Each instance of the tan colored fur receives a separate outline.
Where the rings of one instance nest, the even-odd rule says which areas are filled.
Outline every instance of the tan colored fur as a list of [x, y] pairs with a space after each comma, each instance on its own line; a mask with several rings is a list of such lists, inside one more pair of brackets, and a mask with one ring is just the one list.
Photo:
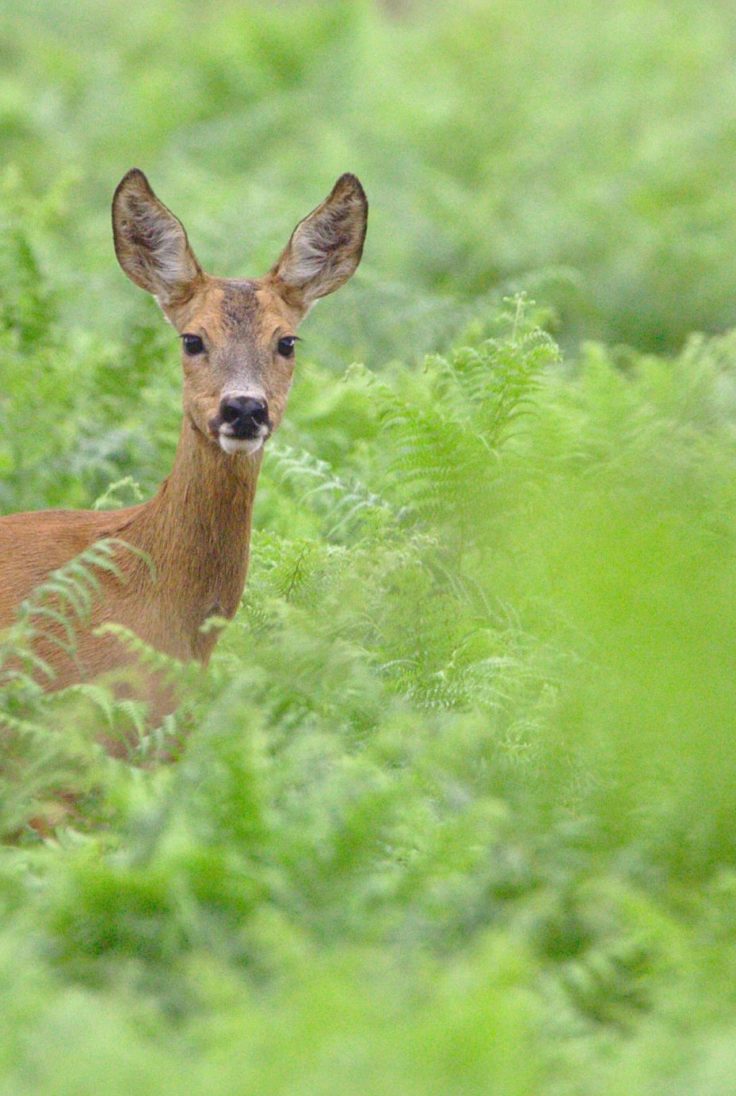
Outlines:
[[[254, 454], [224, 452], [213, 426], [222, 398], [237, 393], [267, 400], [272, 431], [283, 417], [293, 372], [293, 359], [277, 353], [278, 339], [292, 334], [314, 298], [336, 290], [356, 269], [362, 251], [367, 207], [360, 183], [351, 176], [342, 176], [329, 198], [299, 225], [277, 264], [264, 278], [248, 281], [217, 279], [204, 273], [190, 248], [183, 226], [154, 195], [143, 173], [132, 171], [122, 180], [114, 198], [113, 213], [116, 253], [125, 271], [134, 282], [155, 295], [177, 332], [199, 335], [206, 341], [207, 354], [192, 357], [182, 352], [184, 383], [182, 430], [173, 468], [153, 499], [141, 505], [115, 511], [45, 511], [0, 517], [0, 629], [9, 626], [19, 603], [53, 571], [101, 538], [118, 537], [147, 557], [121, 550], [115, 556], [123, 578], [100, 572], [101, 594], [97, 597], [89, 628], [79, 635], [76, 662], [51, 644], [39, 642], [39, 652], [56, 670], [55, 688], [125, 666], [130, 657], [115, 637], [94, 635], [95, 628], [107, 622], [121, 623], [154, 647], [178, 659], [208, 661], [217, 633], [201, 629], [210, 615], [232, 617], [238, 608], [246, 577], [254, 495], [264, 449]], [[149, 678], [145, 686], [156, 719], [171, 705], [171, 697], [157, 680]], [[319, 244], [311, 247], [308, 273], [299, 255], [294, 258], [294, 240], [300, 231]]]

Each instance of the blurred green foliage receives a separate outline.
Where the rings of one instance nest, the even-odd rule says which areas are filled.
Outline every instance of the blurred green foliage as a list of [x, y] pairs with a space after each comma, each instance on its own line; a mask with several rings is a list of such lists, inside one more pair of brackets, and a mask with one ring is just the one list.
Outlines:
[[[142, 1093], [569, 1096], [732, 1093], [736, 1064], [736, 750], [732, 728], [736, 704], [736, 337], [687, 334], [724, 328], [736, 318], [735, 225], [725, 184], [734, 154], [734, 12], [728, 5], [630, 0], [611, 6], [542, 0], [377, 6], [369, 3], [45, 3], [0, 7], [0, 509], [124, 504], [152, 491], [171, 463], [180, 415], [175, 341], [152, 303], [125, 283], [112, 254], [107, 212], [114, 183], [135, 162], [184, 221], [204, 265], [220, 275], [260, 274], [342, 170], [358, 172], [373, 204], [365, 261], [353, 283], [309, 317], [288, 415], [263, 464], [247, 594], [206, 675], [170, 668], [187, 682], [187, 703], [159, 729], [145, 728], [140, 709], [93, 684], [46, 696], [23, 669], [44, 592], [0, 643], [0, 1015], [0, 1094]], [[75, 792], [79, 805], [44, 842], [27, 827], [63, 790]], [[130, 761], [107, 759], [93, 741], [98, 732], [138, 735]], [[160, 741], [185, 732], [187, 747], [175, 766], [146, 765]]]
[[4, 165], [12, 162], [34, 194], [63, 193], [57, 230], [48, 244], [70, 306], [99, 329], [130, 299], [109, 260], [108, 201], [113, 184], [134, 162], [151, 174], [157, 191], [185, 216], [204, 263], [226, 274], [258, 273], [271, 262], [293, 224], [346, 167], [363, 178], [373, 205], [371, 231], [362, 277], [339, 321], [330, 309], [313, 326], [333, 365], [348, 347], [358, 361], [425, 352], [458, 330], [460, 316], [500, 284], [543, 283], [534, 293], [557, 304], [565, 318], [564, 337], [592, 336], [654, 349], [679, 347], [691, 330], [719, 330], [736, 320], [735, 233], [730, 192], [736, 169], [736, 132], [734, 128], [736, 13], [731, 5], [683, 0], [624, 0], [611, 6], [575, 0], [461, 0], [436, 6], [417, 0], [403, 7], [366, 0], [196, 3], [192, 0], [162, 0], [150, 5], [94, 0], [23, 5], [0, 3], [0, 127]]

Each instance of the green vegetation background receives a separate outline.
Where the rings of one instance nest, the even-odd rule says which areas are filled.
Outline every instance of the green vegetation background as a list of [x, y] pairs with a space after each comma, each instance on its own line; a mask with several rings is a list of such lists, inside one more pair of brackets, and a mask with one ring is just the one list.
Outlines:
[[[189, 699], [178, 716], [150, 735], [138, 710], [91, 686], [48, 697], [7, 669], [39, 617], [29, 610], [0, 649], [0, 832], [10, 839], [0, 850], [0, 1094], [356, 1094], [731, 1095], [736, 1075], [736, 507], [736, 222], [736, 7], [685, 0], [364, 3], [96, 2], [17, 4], [0, 2], [0, 509], [122, 504], [152, 492], [171, 462], [180, 417], [177, 345], [153, 304], [126, 281], [113, 260], [108, 209], [115, 182], [136, 164], [184, 221], [204, 265], [222, 276], [262, 273], [294, 226], [346, 169], [361, 176], [372, 204], [367, 253], [355, 281], [308, 318], [287, 422], [265, 456], [247, 595], [204, 680], [186, 671]], [[43, 843], [26, 826], [62, 786], [84, 792], [79, 811]], [[92, 741], [101, 724], [108, 734], [141, 730], [131, 764], [105, 759]], [[163, 737], [189, 735], [182, 760], [165, 768], [143, 766]]]

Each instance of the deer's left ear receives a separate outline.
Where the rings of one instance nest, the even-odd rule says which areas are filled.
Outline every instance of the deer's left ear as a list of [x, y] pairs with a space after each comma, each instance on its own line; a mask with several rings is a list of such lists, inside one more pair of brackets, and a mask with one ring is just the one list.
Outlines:
[[295, 228], [288, 244], [270, 273], [276, 289], [289, 303], [307, 310], [314, 301], [333, 292], [351, 277], [360, 262], [367, 228], [368, 203], [360, 181], [353, 174], [344, 174], [339, 178], [329, 196]]

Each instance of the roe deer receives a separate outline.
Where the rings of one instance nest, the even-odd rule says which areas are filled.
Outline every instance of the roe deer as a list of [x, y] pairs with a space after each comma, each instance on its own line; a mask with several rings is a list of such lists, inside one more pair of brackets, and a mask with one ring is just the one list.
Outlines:
[[[102, 538], [118, 538], [137, 551], [117, 550], [115, 560], [120, 574], [99, 573], [100, 589], [88, 626], [78, 634], [74, 659], [54, 644], [38, 640], [37, 651], [54, 671], [53, 689], [130, 664], [132, 656], [112, 634], [94, 635], [95, 628], [107, 622], [120, 623], [155, 648], [179, 660], [208, 661], [217, 633], [201, 629], [211, 615], [232, 618], [238, 607], [246, 579], [254, 493], [265, 443], [282, 419], [292, 379], [297, 326], [315, 300], [336, 290], [354, 273], [360, 261], [367, 225], [367, 201], [359, 179], [349, 174], [341, 175], [327, 199], [297, 225], [278, 261], [263, 278], [252, 280], [221, 279], [205, 274], [191, 248], [183, 225], [158, 199], [140, 169], [127, 172], [114, 193], [112, 208], [114, 244], [120, 265], [131, 280], [154, 296], [181, 339], [184, 382], [181, 434], [172, 470], [150, 502], [107, 512], [55, 510], [15, 514], [0, 518], [0, 629], [8, 627], [20, 602], [53, 571]], [[156, 719], [173, 704], [165, 686], [153, 676], [144, 686]]]

